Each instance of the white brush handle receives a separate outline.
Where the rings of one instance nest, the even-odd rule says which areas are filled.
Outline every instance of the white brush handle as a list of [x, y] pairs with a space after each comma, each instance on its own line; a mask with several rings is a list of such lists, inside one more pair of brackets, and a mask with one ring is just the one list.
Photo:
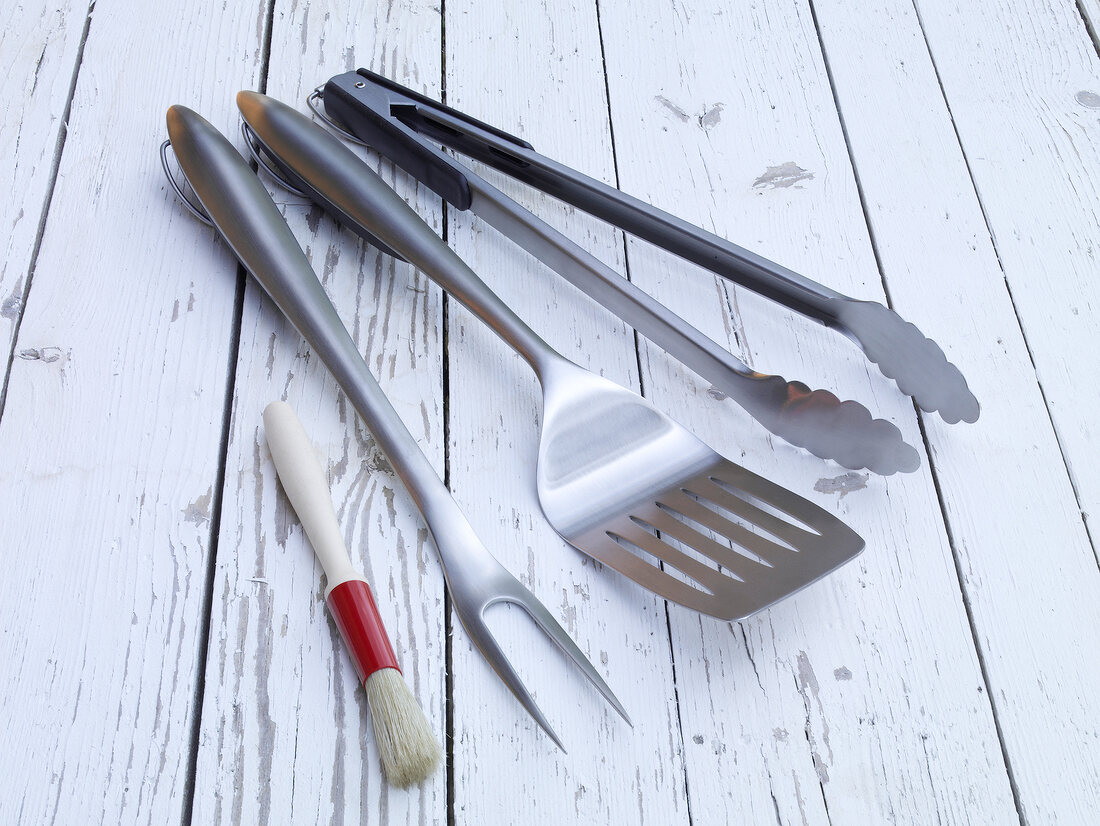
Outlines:
[[279, 479], [327, 576], [326, 598], [336, 586], [346, 581], [363, 579], [351, 562], [335, 514], [328, 484], [309, 438], [293, 409], [286, 402], [277, 401], [268, 405], [263, 414], [266, 437]]

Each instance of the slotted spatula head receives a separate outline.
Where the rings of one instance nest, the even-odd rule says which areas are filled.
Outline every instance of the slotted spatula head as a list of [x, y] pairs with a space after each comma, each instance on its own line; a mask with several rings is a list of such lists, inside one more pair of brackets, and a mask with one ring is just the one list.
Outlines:
[[662, 597], [715, 617], [738, 621], [805, 587], [861, 552], [865, 543], [852, 529], [821, 507], [729, 461], [636, 394], [572, 365], [563, 365], [547, 378], [545, 411], [537, 477], [538, 492], [545, 515], [558, 532], [576, 547]]

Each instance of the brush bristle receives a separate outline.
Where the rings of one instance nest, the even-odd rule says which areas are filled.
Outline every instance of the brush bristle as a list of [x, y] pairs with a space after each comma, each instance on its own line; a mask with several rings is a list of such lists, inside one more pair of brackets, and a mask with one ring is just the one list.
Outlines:
[[373, 673], [366, 680], [365, 687], [381, 763], [388, 781], [393, 785], [404, 788], [423, 781], [435, 771], [441, 756], [440, 746], [435, 738], [427, 719], [398, 670], [385, 667]]

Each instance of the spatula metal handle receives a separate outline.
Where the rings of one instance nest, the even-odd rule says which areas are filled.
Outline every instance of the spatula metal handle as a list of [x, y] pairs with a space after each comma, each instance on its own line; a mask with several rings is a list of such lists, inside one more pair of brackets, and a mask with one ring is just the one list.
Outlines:
[[542, 378], [563, 360], [487, 286], [404, 200], [356, 155], [339, 140], [290, 107], [256, 92], [239, 92], [237, 100], [242, 115], [277, 163], [288, 163], [309, 195], [348, 225], [357, 225], [368, 234], [378, 239], [429, 276], [489, 326], [528, 361]]
[[315, 351], [369, 427], [377, 443], [392, 464], [430, 524], [433, 511], [457, 509], [443, 484], [375, 380], [285, 221], [265, 188], [230, 142], [201, 116], [183, 106], [172, 106], [167, 116], [169, 136], [180, 167], [206, 212], [235, 254]]

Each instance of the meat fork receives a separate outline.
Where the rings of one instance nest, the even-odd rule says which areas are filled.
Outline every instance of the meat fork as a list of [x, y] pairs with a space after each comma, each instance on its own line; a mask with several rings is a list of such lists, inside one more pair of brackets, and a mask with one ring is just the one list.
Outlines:
[[[376, 382], [269, 193], [229, 141], [202, 117], [182, 106], [172, 106], [166, 115], [170, 140], [161, 146], [162, 160], [172, 186], [193, 212], [213, 224], [240, 260], [320, 357], [371, 431], [417, 505], [435, 542], [456, 613], [477, 649], [537, 723], [563, 752], [563, 745], [486, 625], [483, 614], [489, 606], [505, 601], [523, 608], [629, 724], [629, 715], [599, 673], [543, 604], [495, 559], [480, 540]], [[189, 202], [170, 173], [166, 152], [170, 142], [184, 176], [201, 204], [202, 212]]]

